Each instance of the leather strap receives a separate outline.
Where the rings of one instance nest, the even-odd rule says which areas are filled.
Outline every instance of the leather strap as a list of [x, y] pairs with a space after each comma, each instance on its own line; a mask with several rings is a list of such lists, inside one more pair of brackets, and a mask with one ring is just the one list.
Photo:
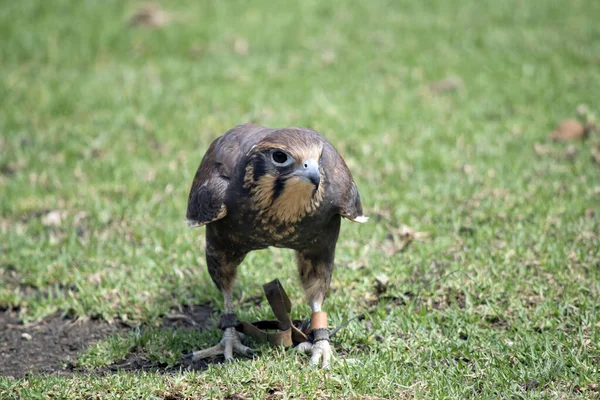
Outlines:
[[[266, 320], [254, 322], [240, 322], [236, 327], [237, 330], [252, 337], [256, 341], [264, 343], [268, 343], [274, 346], [290, 347], [309, 340], [307, 334], [312, 330], [306, 321], [296, 320], [292, 320], [290, 316], [291, 308], [291, 303], [279, 280], [277, 279], [263, 285], [263, 289], [275, 316], [277, 320]], [[326, 313], [321, 313], [325, 315], [325, 325], [321, 328], [326, 328]]]
[[325, 312], [320, 311], [318, 312], [313, 312], [311, 316], [311, 320], [310, 329], [313, 330], [327, 328], [327, 313]]

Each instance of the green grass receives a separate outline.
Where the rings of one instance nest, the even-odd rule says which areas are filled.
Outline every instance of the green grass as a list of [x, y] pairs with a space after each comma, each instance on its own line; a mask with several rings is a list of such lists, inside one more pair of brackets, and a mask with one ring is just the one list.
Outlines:
[[[184, 223], [187, 195], [193, 174], [211, 140], [236, 124], [251, 121], [268, 126], [307, 126], [324, 133], [345, 157], [357, 181], [370, 224], [343, 223], [331, 293], [325, 305], [334, 326], [370, 308], [377, 275], [387, 275], [390, 283], [378, 306], [363, 322], [349, 324], [334, 340], [339, 359], [330, 371], [309, 370], [307, 357], [262, 346], [258, 359], [183, 374], [127, 373], [57, 377], [0, 378], [0, 398], [202, 397], [278, 397], [559, 398], [597, 398], [600, 374], [600, 167], [594, 164], [590, 151], [600, 148], [599, 132], [586, 142], [550, 143], [546, 137], [561, 119], [574, 118], [581, 103], [598, 116], [600, 112], [600, 2], [592, 0], [557, 1], [383, 1], [338, 3], [308, 0], [273, 4], [266, 1], [191, 1], [163, 2], [175, 21], [159, 29], [128, 28], [126, 22], [139, 3], [128, 1], [52, 1], [2, 2], [0, 22], [0, 308], [18, 308], [25, 324], [56, 313], [157, 325], [173, 306], [210, 302], [220, 310], [221, 298], [205, 270], [203, 229], [189, 230]], [[161, 362], [172, 365], [182, 353], [216, 343], [219, 333], [216, 329], [193, 332], [147, 329], [139, 335], [109, 338], [90, 349], [75, 362], [91, 368], [119, 360], [136, 345]], [[307, 317], [291, 254], [281, 249], [251, 253], [239, 271], [236, 293], [239, 299], [260, 294], [262, 284], [278, 276], [293, 299], [295, 317]], [[390, 229], [404, 224], [431, 235], [430, 240], [411, 244], [404, 252], [388, 255]], [[265, 301], [258, 308], [240, 301], [238, 317], [250, 320], [271, 317]], [[458, 76], [463, 84], [439, 95], [428, 89], [431, 82]], [[64, 216], [59, 226], [46, 226], [41, 219], [53, 209]]]

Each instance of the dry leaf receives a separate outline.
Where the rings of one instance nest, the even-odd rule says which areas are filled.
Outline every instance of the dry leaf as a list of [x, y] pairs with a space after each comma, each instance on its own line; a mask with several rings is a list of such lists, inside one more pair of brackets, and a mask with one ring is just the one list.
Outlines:
[[366, 266], [369, 264], [363, 259], [354, 259], [345, 266], [353, 270], [360, 270], [366, 268]]
[[429, 233], [423, 232], [416, 232], [407, 226], [403, 225], [398, 228], [393, 227], [389, 224], [385, 224], [390, 232], [389, 239], [382, 246], [383, 251], [388, 255], [392, 255], [405, 250], [409, 244], [415, 240], [424, 241], [429, 238]]
[[244, 38], [238, 37], [239, 38], [235, 38], [233, 45], [234, 50], [236, 54], [243, 55], [247, 55], [249, 52], [249, 45], [248, 41]]
[[435, 93], [440, 93], [449, 91], [457, 89], [463, 86], [463, 80], [459, 77], [449, 77], [439, 81], [432, 82], [429, 86], [430, 90]]
[[466, 175], [471, 175], [475, 172], [475, 168], [471, 165], [467, 164], [463, 164], [461, 167], [461, 171]]
[[131, 16], [129, 20], [129, 26], [147, 26], [156, 28], [161, 27], [167, 24], [171, 21], [171, 16], [156, 3], [150, 3], [144, 5]]
[[61, 225], [65, 214], [63, 211], [57, 210], [53, 210], [42, 216], [41, 221], [44, 226], [51, 227], [57, 227]]
[[375, 280], [374, 287], [377, 294], [381, 294], [386, 292], [389, 286], [389, 278], [384, 274], [379, 274], [375, 276]]
[[544, 155], [548, 155], [550, 153], [550, 149], [546, 146], [539, 143], [535, 143], [533, 147], [536, 154], [544, 156]]
[[362, 297], [363, 299], [366, 303], [374, 303], [378, 301], [380, 299], [376, 295], [371, 293], [367, 293]]
[[329, 49], [324, 51], [321, 55], [321, 58], [322, 62], [326, 65], [330, 65], [334, 63], [335, 63], [337, 56], [336, 57], [336, 52], [333, 50]]
[[592, 123], [588, 123], [584, 125], [580, 122], [576, 120], [571, 119], [562, 121], [556, 129], [550, 134], [550, 139], [556, 141], [566, 141], [581, 140], [586, 139], [589, 135], [591, 131], [595, 129], [595, 127]]

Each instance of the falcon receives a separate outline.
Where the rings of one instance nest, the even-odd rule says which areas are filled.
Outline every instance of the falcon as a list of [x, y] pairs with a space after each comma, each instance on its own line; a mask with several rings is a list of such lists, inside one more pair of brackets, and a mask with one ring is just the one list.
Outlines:
[[224, 312], [221, 316], [219, 325], [224, 332], [221, 342], [212, 348], [192, 352], [187, 356], [193, 360], [223, 355], [226, 361], [232, 361], [234, 352], [246, 356], [254, 355], [253, 350], [244, 345], [235, 327], [238, 322], [235, 314], [233, 292], [237, 268], [249, 252], [271, 246], [295, 250], [298, 271], [305, 297], [312, 310], [311, 323], [314, 328], [314, 341], [299, 344], [298, 348], [311, 355], [311, 364], [328, 367], [332, 352], [326, 318], [322, 306], [330, 285], [334, 266], [334, 258], [342, 217], [361, 224], [369, 219], [363, 215], [360, 196], [349, 169], [336, 149], [318, 132], [303, 128], [272, 129], [252, 124], [244, 124], [231, 129], [212, 143], [203, 158], [193, 180], [188, 199], [187, 220], [190, 227], [206, 226], [206, 261], [209, 274], [224, 297]]

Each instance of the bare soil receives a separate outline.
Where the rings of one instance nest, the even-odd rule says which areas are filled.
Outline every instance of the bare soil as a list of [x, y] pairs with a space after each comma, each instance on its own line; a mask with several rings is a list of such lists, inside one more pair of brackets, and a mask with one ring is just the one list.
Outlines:
[[[107, 336], [114, 334], [125, 334], [135, 328], [117, 321], [111, 324], [101, 320], [75, 321], [57, 314], [35, 323], [26, 326], [19, 320], [17, 312], [10, 310], [0, 311], [0, 376], [10, 376], [18, 378], [30, 374], [69, 374], [76, 372], [110, 373], [118, 370], [174, 372], [182, 369], [193, 370], [204, 369], [209, 365], [204, 362], [194, 362], [183, 360], [181, 364], [168, 366], [148, 360], [142, 351], [134, 351], [123, 360], [116, 361], [110, 365], [93, 371], [75, 369], [71, 361], [76, 359], [78, 354], [83, 353], [91, 346]], [[204, 306], [186, 306], [178, 314], [180, 318], [174, 319], [165, 318], [164, 327], [191, 329], [197, 329], [209, 326], [212, 308]]]

